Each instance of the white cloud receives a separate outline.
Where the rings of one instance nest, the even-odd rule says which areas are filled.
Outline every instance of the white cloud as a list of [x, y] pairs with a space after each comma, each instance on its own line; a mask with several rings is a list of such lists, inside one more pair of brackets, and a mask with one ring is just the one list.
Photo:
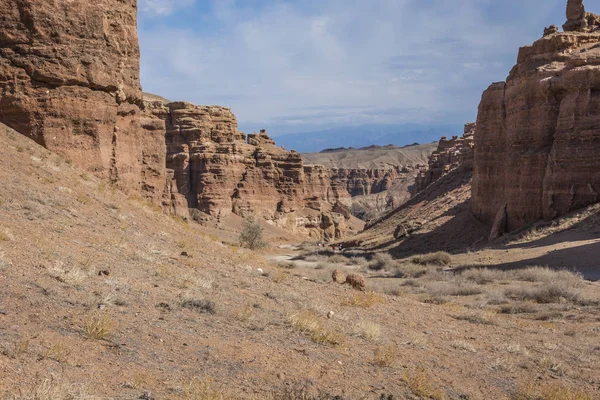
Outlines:
[[[519, 6], [520, 0], [506, 0], [505, 8], [531, 12], [526, 24], [513, 22], [508, 18], [491, 21], [483, 8], [495, 4], [493, 0], [463, 0], [459, 2], [442, 0], [379, 0], [375, 2], [360, 0], [307, 0], [301, 4], [278, 1], [258, 10], [239, 9], [234, 0], [215, 0], [212, 15], [206, 17], [217, 25], [215, 29], [164, 27], [140, 31], [142, 50], [142, 74], [144, 89], [175, 100], [186, 100], [201, 104], [220, 104], [232, 107], [242, 125], [257, 128], [273, 125], [280, 127], [320, 124], [352, 124], [376, 122], [445, 122], [449, 119], [473, 119], [481, 93], [491, 81], [505, 79], [516, 57], [518, 46], [528, 43], [547, 25], [561, 21], [543, 21], [546, 15], [530, 5]], [[155, 7], [154, 14], [167, 13], [167, 2], [161, 1], [165, 8]], [[145, 0], [140, 4], [148, 6], [159, 0]], [[530, 0], [540, 6], [549, 0]]]
[[194, 4], [195, 0], [139, 0], [139, 6], [142, 13], [152, 16], [164, 16], [172, 14], [176, 10], [182, 8], [188, 7]]

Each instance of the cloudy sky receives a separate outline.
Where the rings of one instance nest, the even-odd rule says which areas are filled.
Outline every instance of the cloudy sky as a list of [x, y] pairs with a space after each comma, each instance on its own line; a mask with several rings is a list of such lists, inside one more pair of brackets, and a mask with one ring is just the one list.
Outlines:
[[273, 135], [314, 130], [324, 127], [415, 122], [425, 124], [458, 124], [475, 119], [481, 93], [491, 82], [505, 79], [515, 62], [518, 48], [540, 37], [545, 26], [564, 23], [564, 0], [140, 0], [139, 30], [142, 55], [142, 83], [144, 90], [175, 100], [185, 100], [200, 104], [216, 104], [232, 107], [243, 131], [250, 131], [265, 127]]

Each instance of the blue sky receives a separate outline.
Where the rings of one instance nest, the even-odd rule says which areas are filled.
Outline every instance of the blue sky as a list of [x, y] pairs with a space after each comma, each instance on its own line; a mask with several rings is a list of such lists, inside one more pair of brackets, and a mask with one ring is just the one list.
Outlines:
[[540, 37], [545, 26], [564, 23], [565, 0], [139, 0], [139, 32], [142, 55], [141, 66], [142, 85], [145, 90], [173, 100], [184, 100], [199, 104], [216, 104], [232, 107], [243, 132], [265, 128], [273, 135], [363, 124], [396, 124], [410, 122], [425, 124], [457, 124], [474, 120], [482, 91], [492, 82], [504, 80], [515, 63], [518, 49]]

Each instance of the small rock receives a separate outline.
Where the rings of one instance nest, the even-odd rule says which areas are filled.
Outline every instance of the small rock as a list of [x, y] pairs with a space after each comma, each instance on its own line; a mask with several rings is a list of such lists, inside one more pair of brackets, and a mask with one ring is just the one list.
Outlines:
[[327, 315], [327, 318], [330, 319], [333, 317], [334, 313], [333, 311], [329, 311]]

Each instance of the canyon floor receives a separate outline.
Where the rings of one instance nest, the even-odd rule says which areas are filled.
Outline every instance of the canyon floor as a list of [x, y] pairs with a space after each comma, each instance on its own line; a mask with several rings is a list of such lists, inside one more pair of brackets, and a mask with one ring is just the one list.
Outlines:
[[[231, 230], [226, 241], [207, 228], [168, 216], [138, 196], [125, 194], [9, 129], [0, 126], [0, 286], [0, 397], [11, 399], [543, 399], [600, 399], [600, 285], [570, 273], [532, 267], [515, 271], [481, 270], [481, 265], [513, 264], [517, 260], [537, 260], [541, 266], [552, 260], [594, 259], [598, 232], [594, 208], [549, 226], [536, 227], [488, 247], [466, 252], [456, 251], [419, 260], [408, 254], [395, 260], [371, 253], [394, 245], [388, 240], [392, 223], [373, 237], [364, 237], [368, 248], [335, 254], [307, 244], [295, 246], [301, 239], [270, 230], [268, 237], [270, 248], [254, 252], [234, 246], [235, 234]], [[366, 274], [368, 290], [364, 292], [330, 282], [334, 268]], [[480, 240], [483, 230], [466, 234], [444, 231], [445, 220], [431, 221], [431, 231], [461, 243]], [[446, 218], [449, 209], [460, 214], [462, 185], [446, 188], [460, 206], [437, 211]], [[427, 253], [429, 236], [417, 244], [413, 253]]]

